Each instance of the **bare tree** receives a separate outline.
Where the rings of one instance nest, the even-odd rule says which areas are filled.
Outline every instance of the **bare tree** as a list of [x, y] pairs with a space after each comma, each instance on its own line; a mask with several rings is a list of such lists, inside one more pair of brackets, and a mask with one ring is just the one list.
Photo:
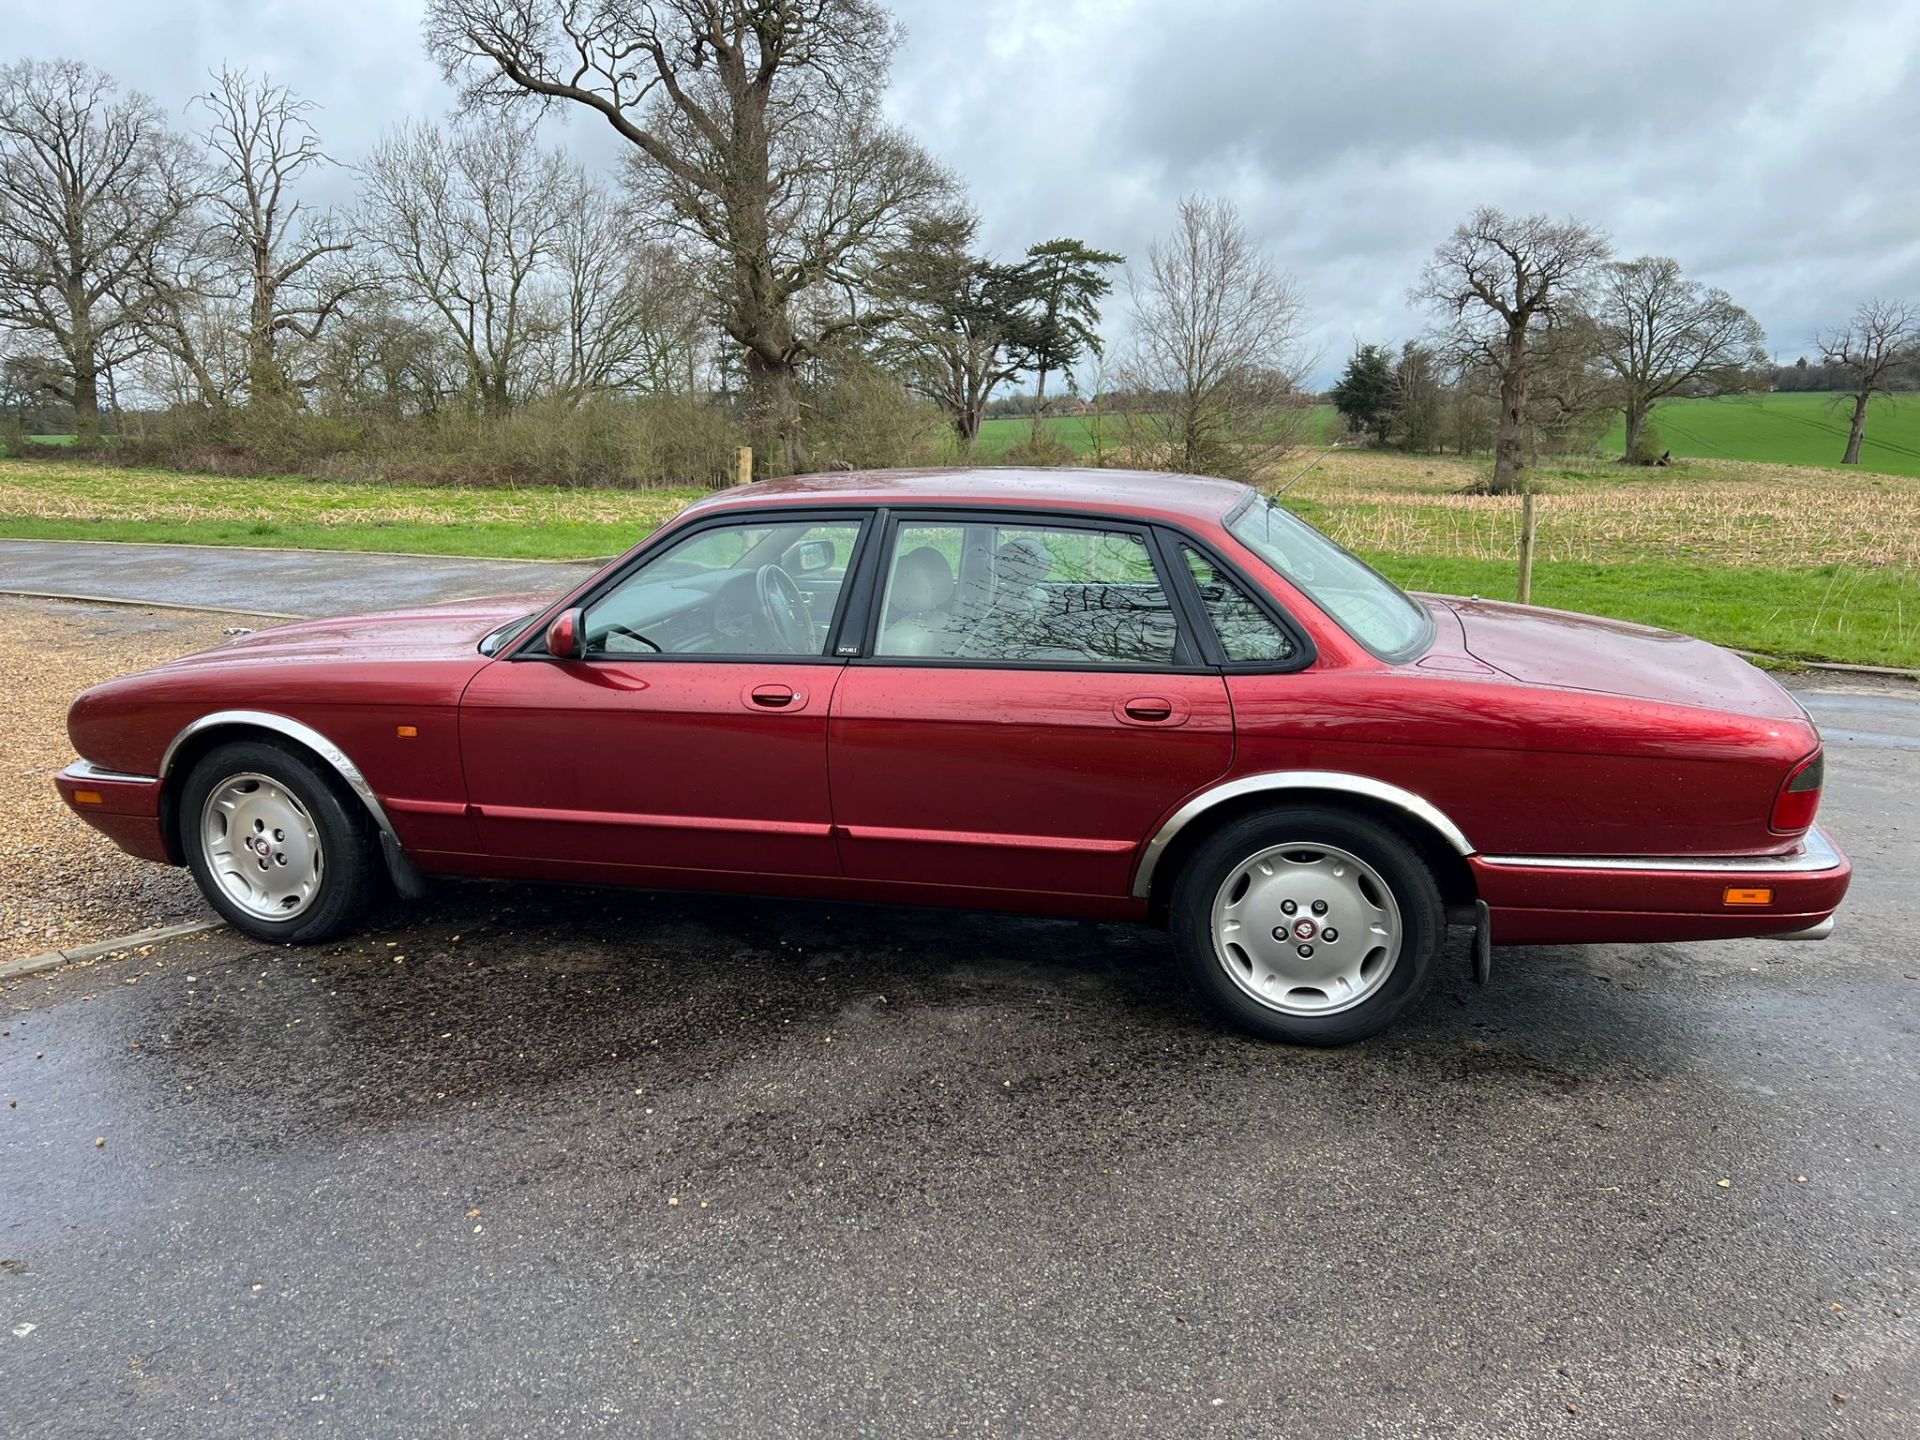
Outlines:
[[1399, 447], [1410, 452], [1425, 453], [1439, 450], [1443, 437], [1446, 385], [1441, 365], [1431, 346], [1418, 341], [1405, 341], [1392, 372], [1393, 402], [1389, 436]]
[[469, 387], [481, 410], [492, 415], [504, 414], [528, 390], [541, 350], [559, 324], [550, 279], [568, 218], [582, 200], [579, 171], [557, 153], [541, 148], [529, 127], [468, 126], [450, 132], [423, 122], [395, 130], [368, 156], [358, 228], [392, 288], [442, 321], [464, 362]]
[[632, 224], [605, 189], [576, 170], [576, 199], [562, 211], [554, 247], [554, 262], [562, 297], [552, 388], [574, 400], [629, 388], [652, 392], [692, 391], [700, 348], [708, 336], [697, 271], [668, 245], [635, 237]]
[[432, 417], [444, 397], [459, 391], [466, 378], [465, 364], [454, 360], [445, 324], [429, 324], [395, 294], [376, 288], [359, 293], [338, 324], [329, 327], [320, 341], [316, 380], [324, 405], [333, 411], [390, 419]]
[[899, 31], [877, 0], [431, 0], [426, 25], [429, 47], [472, 104], [573, 102], [603, 116], [631, 146], [636, 194], [658, 217], [713, 248], [725, 330], [744, 351], [750, 419], [772, 463], [791, 470], [805, 466], [798, 371], [806, 356], [833, 336], [804, 329], [795, 300], [898, 240], [907, 216], [950, 193], [952, 181], [916, 144], [883, 120], [877, 107]]
[[1193, 196], [1182, 200], [1174, 233], [1150, 245], [1144, 273], [1128, 271], [1133, 331], [1119, 373], [1139, 408], [1129, 419], [1143, 434], [1158, 466], [1188, 473], [1251, 477], [1293, 443], [1304, 413], [1298, 385], [1308, 366], [1300, 350], [1305, 308], [1295, 284], [1253, 246], [1232, 202]]
[[223, 68], [209, 91], [195, 98], [209, 117], [202, 138], [213, 159], [211, 195], [218, 217], [216, 232], [221, 248], [245, 275], [249, 402], [279, 399], [290, 393], [291, 377], [276, 350], [281, 337], [291, 334], [310, 342], [333, 317], [355, 283], [338, 267], [323, 262], [352, 248], [329, 216], [312, 214], [291, 190], [305, 173], [327, 163], [308, 118], [314, 106], [269, 79]]
[[1815, 341], [1826, 363], [1845, 368], [1851, 377], [1851, 412], [1849, 436], [1841, 464], [1859, 464], [1870, 402], [1875, 395], [1891, 396], [1907, 371], [1920, 367], [1920, 304], [1874, 299], [1861, 304], [1847, 326], [1823, 334]]
[[146, 296], [138, 324], [143, 335], [152, 342], [140, 355], [134, 370], [140, 387], [171, 405], [218, 409], [235, 402], [246, 390], [249, 371], [244, 302], [231, 267], [204, 245], [204, 227], [197, 226], [174, 243], [158, 247], [150, 254], [139, 279]]
[[156, 300], [148, 284], [157, 252], [182, 238], [199, 193], [190, 149], [168, 129], [156, 104], [136, 91], [122, 95], [111, 77], [75, 61], [22, 61], [0, 69], [0, 326], [37, 333], [58, 359], [58, 373], [44, 376], [47, 390], [70, 404], [82, 439], [97, 438], [103, 377], [151, 344], [142, 324]]
[[1439, 342], [1448, 359], [1464, 367], [1482, 367], [1498, 379], [1499, 410], [1490, 493], [1509, 494], [1521, 490], [1527, 433], [1529, 389], [1545, 347], [1536, 343], [1545, 332], [1581, 318], [1586, 289], [1611, 251], [1605, 236], [1591, 226], [1572, 220], [1556, 223], [1541, 215], [1514, 217], [1485, 206], [1475, 211], [1435, 252], [1410, 298], [1428, 305], [1440, 319]]
[[1679, 392], [1724, 392], [1738, 388], [1767, 363], [1764, 332], [1751, 315], [1722, 290], [1685, 279], [1677, 262], [1667, 257], [1646, 256], [1605, 266], [1596, 288], [1592, 318], [1600, 363], [1615, 378], [1625, 418], [1625, 455], [1634, 457], [1648, 415], [1658, 401]]

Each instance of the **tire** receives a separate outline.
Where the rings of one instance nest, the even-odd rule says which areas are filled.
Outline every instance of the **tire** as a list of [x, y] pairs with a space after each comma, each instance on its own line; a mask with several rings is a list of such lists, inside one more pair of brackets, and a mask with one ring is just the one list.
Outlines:
[[345, 793], [317, 763], [296, 750], [270, 742], [247, 740], [220, 745], [195, 764], [182, 790], [178, 815], [179, 837], [186, 862], [208, 903], [237, 929], [275, 943], [313, 944], [350, 931], [381, 892], [382, 871], [373, 821], [358, 800]]
[[1319, 1046], [1343, 1045], [1375, 1034], [1417, 1006], [1431, 985], [1446, 925], [1443, 902], [1434, 875], [1414, 847], [1396, 831], [1349, 812], [1320, 806], [1263, 811], [1228, 825], [1200, 845], [1177, 875], [1168, 916], [1175, 949], [1189, 978], [1209, 1005], [1234, 1026], [1263, 1039]]

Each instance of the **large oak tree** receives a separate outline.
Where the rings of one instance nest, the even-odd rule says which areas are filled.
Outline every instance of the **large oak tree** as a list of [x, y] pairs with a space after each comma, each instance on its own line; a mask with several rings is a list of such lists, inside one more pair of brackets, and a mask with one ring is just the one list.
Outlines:
[[184, 241], [199, 194], [193, 157], [150, 99], [136, 92], [122, 93], [110, 77], [76, 61], [22, 61], [0, 69], [0, 326], [28, 333], [51, 352], [39, 368], [42, 387], [71, 405], [81, 440], [98, 437], [102, 376], [148, 349], [150, 313], [167, 298], [154, 290], [159, 253]]
[[1871, 400], [1877, 395], [1891, 396], [1910, 372], [1920, 371], [1920, 304], [1874, 298], [1860, 305], [1849, 323], [1822, 335], [1816, 340], [1825, 362], [1844, 369], [1849, 378], [1848, 402], [1851, 406], [1849, 434], [1841, 464], [1859, 464]]
[[1592, 317], [1599, 361], [1615, 382], [1625, 420], [1625, 454], [1634, 457], [1648, 415], [1658, 401], [1683, 390], [1722, 392], [1737, 388], [1767, 363], [1764, 332], [1751, 315], [1722, 290], [1685, 279], [1677, 262], [1667, 257], [1647, 256], [1606, 265], [1596, 287]]
[[908, 219], [949, 194], [952, 181], [914, 142], [882, 119], [878, 103], [899, 34], [889, 14], [873, 0], [430, 0], [426, 25], [429, 47], [472, 105], [569, 102], [602, 116], [631, 147], [636, 196], [656, 219], [693, 235], [708, 248], [722, 325], [744, 353], [751, 425], [773, 467], [804, 469], [806, 452], [800, 405], [799, 366], [830, 336], [810, 325], [800, 300], [814, 287], [842, 280], [864, 259], [901, 241]]
[[1489, 373], [1498, 382], [1499, 406], [1490, 494], [1512, 494], [1522, 489], [1530, 393], [1549, 371], [1573, 375], [1565, 345], [1546, 343], [1553, 330], [1586, 324], [1584, 309], [1588, 289], [1610, 252], [1605, 236], [1579, 221], [1554, 222], [1542, 215], [1511, 217], [1492, 207], [1481, 207], [1437, 249], [1411, 296], [1437, 313], [1442, 351], [1456, 365]]

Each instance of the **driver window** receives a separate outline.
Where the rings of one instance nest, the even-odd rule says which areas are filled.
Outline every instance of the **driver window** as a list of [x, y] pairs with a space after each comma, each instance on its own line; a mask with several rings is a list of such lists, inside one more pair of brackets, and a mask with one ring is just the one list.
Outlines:
[[770, 525], [763, 522], [705, 528], [648, 560], [585, 609], [586, 653], [592, 657], [642, 657], [653, 654], [701, 654], [734, 657], [823, 655], [847, 563], [860, 533], [860, 522]]

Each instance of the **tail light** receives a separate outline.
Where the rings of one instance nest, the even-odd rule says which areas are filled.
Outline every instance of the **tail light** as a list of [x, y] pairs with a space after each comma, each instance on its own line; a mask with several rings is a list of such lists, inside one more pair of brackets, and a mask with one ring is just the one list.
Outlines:
[[1769, 823], [1772, 830], [1778, 833], [1798, 833], [1807, 830], [1812, 824], [1819, 805], [1824, 778], [1824, 752], [1818, 752], [1798, 764], [1788, 775], [1774, 803]]

